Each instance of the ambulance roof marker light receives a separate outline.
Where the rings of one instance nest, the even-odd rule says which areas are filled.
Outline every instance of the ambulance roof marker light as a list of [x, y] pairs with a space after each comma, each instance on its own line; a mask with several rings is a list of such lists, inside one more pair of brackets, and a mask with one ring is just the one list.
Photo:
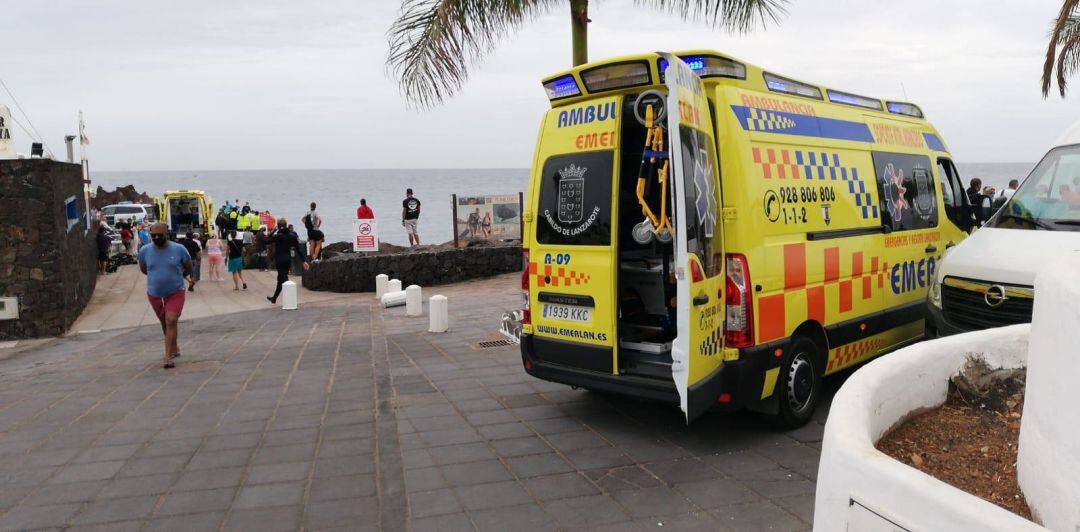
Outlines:
[[652, 80], [648, 65], [645, 61], [625, 61], [596, 67], [581, 71], [579, 75], [587, 91], [591, 93], [595, 93], [651, 84]]
[[543, 83], [544, 88], [550, 101], [577, 96], [581, 96], [581, 91], [573, 75], [568, 74], [547, 81]]
[[[723, 57], [708, 55], [694, 55], [690, 56], [679, 56], [700, 78], [723, 77], [735, 79], [746, 79], [746, 67], [741, 63]], [[660, 58], [658, 62], [658, 70], [661, 82], [664, 82], [664, 72], [668, 66], [667, 59]]]
[[829, 89], [826, 90], [830, 102], [860, 107], [880, 111], [883, 109], [881, 101], [877, 99]]
[[773, 92], [795, 95], [819, 100], [823, 99], [820, 89], [814, 86], [786, 78], [767, 72], [763, 74], [768, 89]]
[[890, 101], [885, 103], [889, 113], [909, 116], [917, 118], [924, 118], [924, 115], [922, 111], [917, 105], [911, 103]]

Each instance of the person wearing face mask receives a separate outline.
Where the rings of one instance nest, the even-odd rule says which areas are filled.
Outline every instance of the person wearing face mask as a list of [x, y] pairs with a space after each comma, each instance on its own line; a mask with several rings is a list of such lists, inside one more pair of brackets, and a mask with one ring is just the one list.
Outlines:
[[175, 368], [173, 359], [180, 356], [178, 344], [178, 321], [183, 309], [185, 298], [185, 280], [194, 284], [194, 280], [191, 275], [193, 269], [191, 257], [185, 247], [167, 239], [167, 226], [163, 223], [155, 223], [150, 230], [152, 245], [146, 246], [139, 250], [138, 261], [142, 273], [147, 276], [147, 291], [150, 304], [161, 324], [164, 336], [164, 369]]
[[287, 281], [292, 261], [291, 251], [295, 250], [298, 257], [304, 258], [303, 267], [306, 271], [310, 266], [304, 257], [305, 253], [303, 248], [299, 243], [297, 235], [288, 228], [288, 223], [283, 217], [277, 220], [277, 229], [271, 232], [266, 238], [266, 244], [274, 246], [274, 262], [277, 273], [277, 282], [274, 294], [266, 298], [273, 304], [276, 304], [277, 299], [281, 292], [283, 283]]

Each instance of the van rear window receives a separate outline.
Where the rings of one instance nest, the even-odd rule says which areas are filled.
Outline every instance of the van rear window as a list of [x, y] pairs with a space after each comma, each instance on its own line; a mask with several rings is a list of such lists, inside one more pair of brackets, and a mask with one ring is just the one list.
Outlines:
[[545, 161], [542, 173], [538, 198], [538, 209], [536, 238], [539, 243], [561, 245], [609, 245], [611, 229], [611, 192], [614, 154], [611, 150], [554, 156]]

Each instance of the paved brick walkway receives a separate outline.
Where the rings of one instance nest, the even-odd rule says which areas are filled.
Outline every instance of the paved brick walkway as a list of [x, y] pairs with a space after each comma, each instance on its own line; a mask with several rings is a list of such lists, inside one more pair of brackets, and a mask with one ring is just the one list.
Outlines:
[[782, 434], [752, 414], [711, 414], [686, 428], [677, 409], [540, 382], [524, 374], [515, 348], [476, 349], [475, 342], [489, 338], [502, 309], [513, 307], [520, 298], [514, 275], [438, 289], [450, 297], [453, 333], [426, 334], [426, 318], [406, 318], [402, 309], [379, 310], [368, 294], [306, 305], [299, 311], [261, 310], [182, 322], [182, 356], [175, 371], [160, 370], [160, 329], [147, 327], [64, 338], [0, 359], [0, 529], [203, 530], [474, 530], [617, 529], [798, 530], [809, 529], [822, 424]]

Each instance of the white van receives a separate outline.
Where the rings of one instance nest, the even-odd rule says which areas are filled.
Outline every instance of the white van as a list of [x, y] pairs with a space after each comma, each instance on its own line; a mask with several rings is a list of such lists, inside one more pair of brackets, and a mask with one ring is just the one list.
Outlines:
[[109, 205], [102, 209], [105, 215], [106, 223], [110, 226], [114, 226], [118, 223], [124, 222], [133, 223], [138, 223], [143, 221], [152, 222], [157, 222], [157, 206], [150, 204], [138, 204], [130, 202], [121, 202], [121, 203]]
[[983, 205], [986, 223], [969, 237], [947, 251], [940, 264], [935, 281], [928, 294], [927, 334], [946, 335], [1031, 321], [1034, 279], [1041, 267], [1067, 254], [1080, 252], [1080, 122], [1076, 122], [1049, 151], [1027, 177], [1014, 195], [995, 213], [991, 213], [989, 205]]

